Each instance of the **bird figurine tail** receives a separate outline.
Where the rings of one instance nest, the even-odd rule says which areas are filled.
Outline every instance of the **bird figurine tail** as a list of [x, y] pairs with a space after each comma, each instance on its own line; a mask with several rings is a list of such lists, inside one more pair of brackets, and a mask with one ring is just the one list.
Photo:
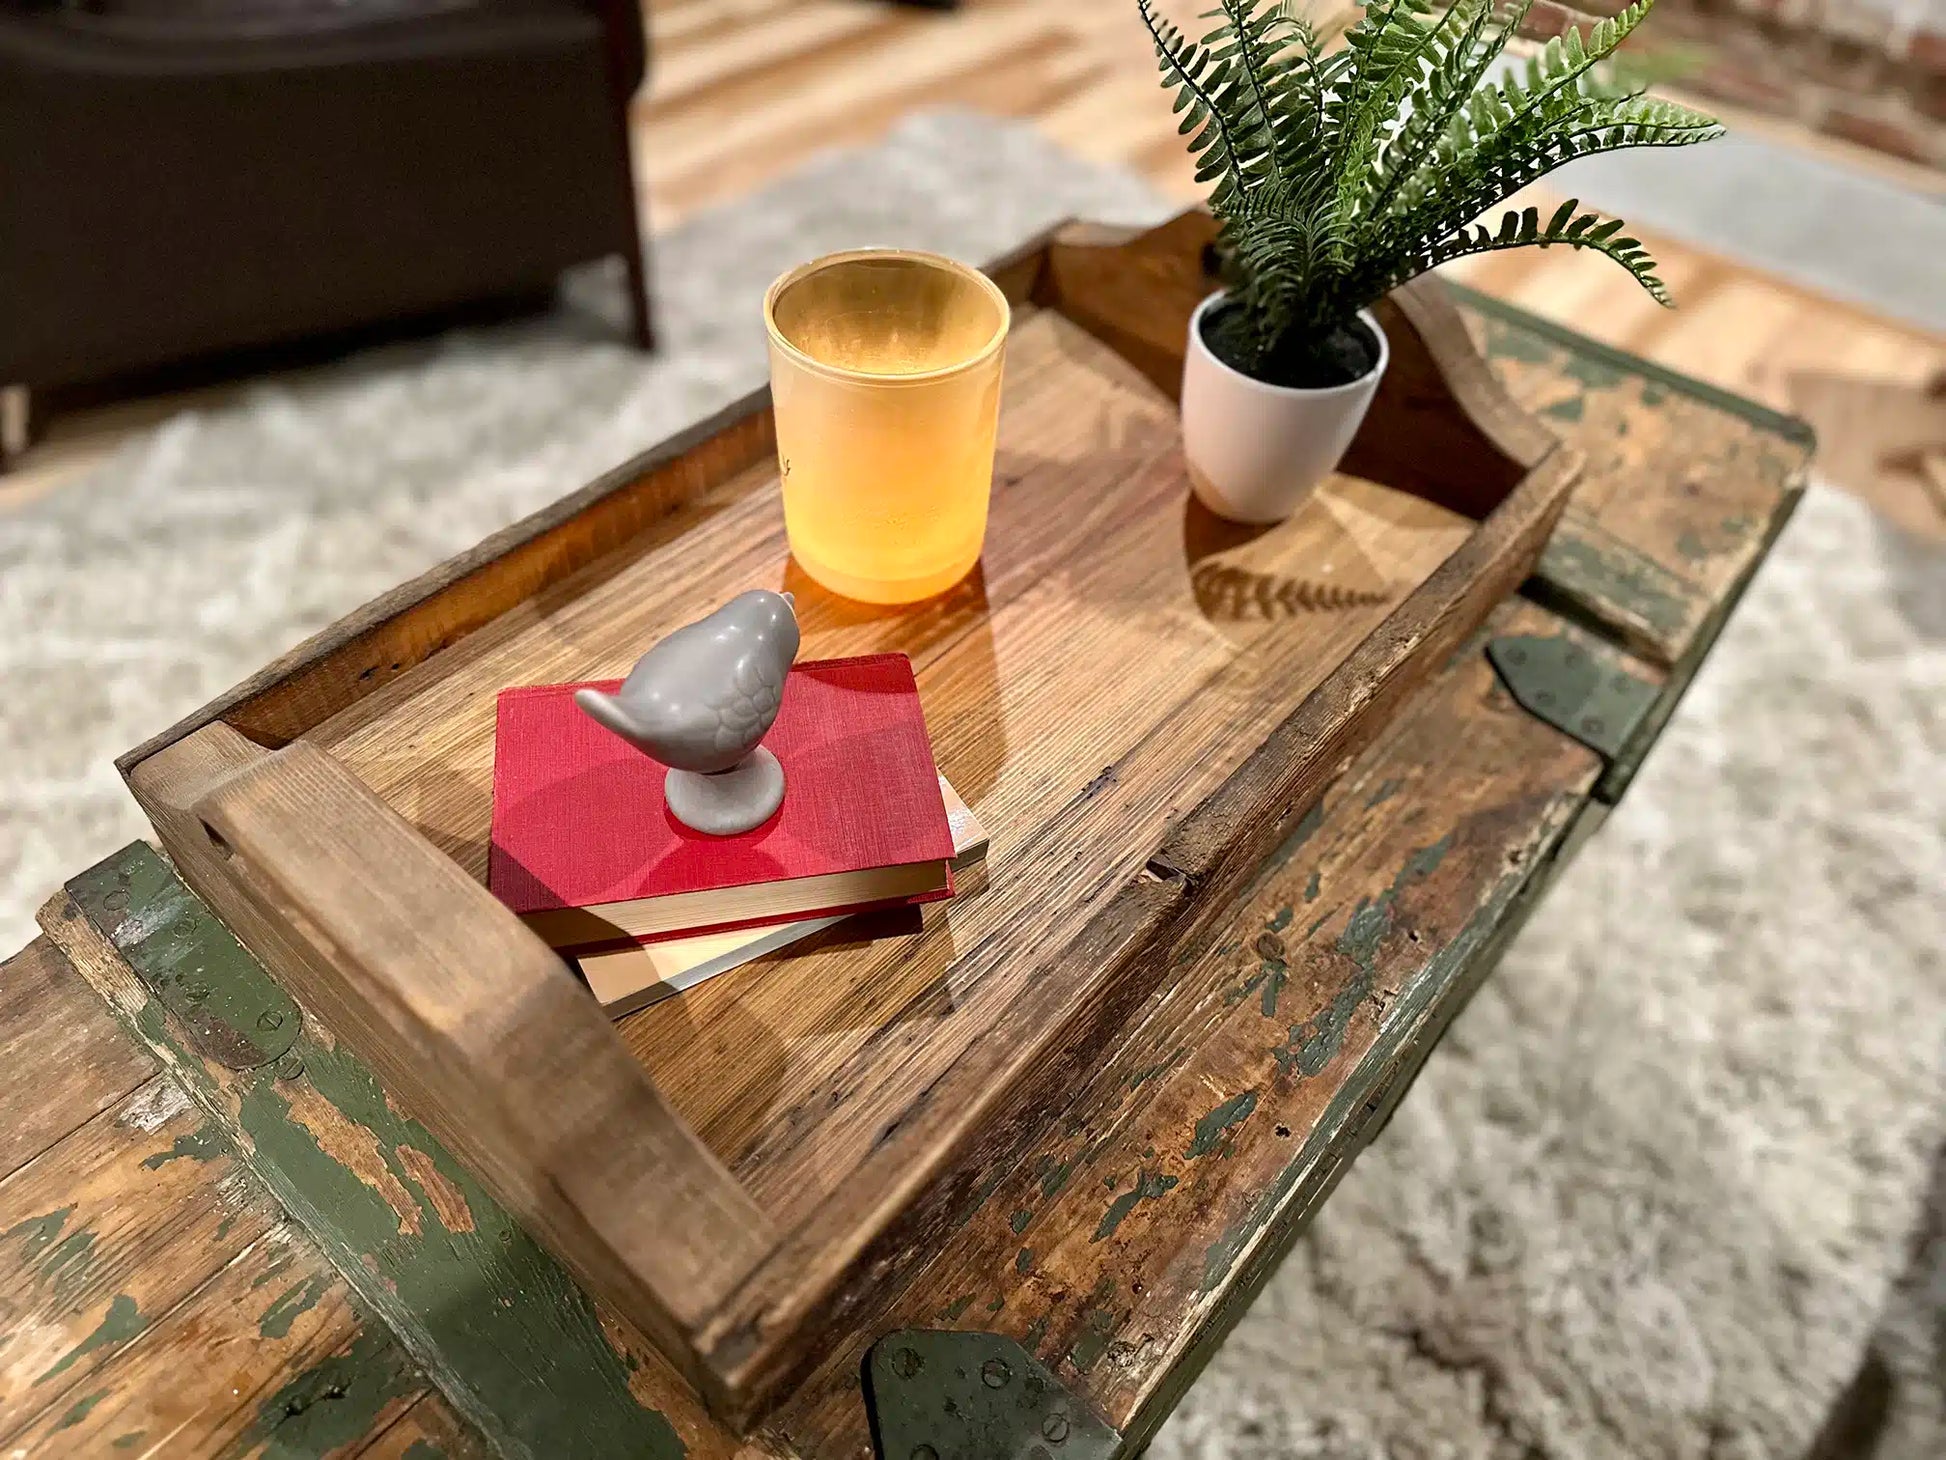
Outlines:
[[648, 727], [640, 726], [619, 699], [605, 692], [591, 688], [583, 688], [575, 692], [574, 701], [578, 707], [599, 724], [640, 749], [648, 735]]

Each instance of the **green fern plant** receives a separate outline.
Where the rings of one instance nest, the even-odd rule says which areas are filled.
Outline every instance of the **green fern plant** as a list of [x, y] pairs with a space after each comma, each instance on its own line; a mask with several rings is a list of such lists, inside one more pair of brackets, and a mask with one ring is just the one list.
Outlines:
[[1344, 341], [1360, 310], [1420, 273], [1469, 255], [1521, 247], [1557, 245], [1600, 252], [1625, 267], [1658, 302], [1671, 302], [1648, 251], [1615, 220], [1584, 211], [1571, 199], [1544, 221], [1536, 209], [1508, 210], [1494, 226], [1477, 220], [1514, 193], [1569, 160], [1624, 148], [1685, 146], [1721, 135], [1712, 117], [1605, 81], [1603, 64], [1648, 15], [1654, 0], [1640, 0], [1587, 32], [1571, 28], [1504, 80], [1486, 79], [1534, 0], [1454, 0], [1441, 11], [1425, 0], [1369, 0], [1341, 49], [1327, 53], [1315, 29], [1291, 0], [1223, 0], [1203, 17], [1218, 22], [1200, 43], [1158, 14], [1155, 0], [1137, 0], [1202, 182], [1210, 183], [1231, 303], [1211, 319], [1211, 343], [1229, 362], [1253, 375], [1317, 377], [1342, 366]]

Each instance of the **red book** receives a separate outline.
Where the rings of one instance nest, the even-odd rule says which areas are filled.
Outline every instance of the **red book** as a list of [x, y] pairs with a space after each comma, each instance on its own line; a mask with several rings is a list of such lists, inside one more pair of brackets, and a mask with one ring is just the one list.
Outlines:
[[[561, 949], [672, 937], [938, 900], [952, 895], [952, 839], [910, 661], [903, 653], [798, 664], [788, 675], [778, 719], [763, 741], [785, 768], [786, 792], [780, 811], [757, 829], [732, 837], [710, 837], [683, 827], [665, 809], [662, 766], [594, 722], [573, 704], [574, 684], [507, 689], [498, 698], [489, 887], [546, 941]], [[595, 686], [612, 692], [620, 681], [597, 681]]]

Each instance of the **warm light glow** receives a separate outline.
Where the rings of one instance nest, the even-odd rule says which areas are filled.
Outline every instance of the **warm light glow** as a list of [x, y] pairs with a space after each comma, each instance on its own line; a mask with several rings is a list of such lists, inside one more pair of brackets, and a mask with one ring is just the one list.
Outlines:
[[966, 575], [979, 558], [987, 521], [1009, 305], [1000, 290], [980, 272], [937, 255], [872, 249], [835, 255], [800, 267], [773, 284], [765, 303], [786, 524], [793, 554], [811, 577], [835, 592], [872, 603], [907, 603], [941, 593]]

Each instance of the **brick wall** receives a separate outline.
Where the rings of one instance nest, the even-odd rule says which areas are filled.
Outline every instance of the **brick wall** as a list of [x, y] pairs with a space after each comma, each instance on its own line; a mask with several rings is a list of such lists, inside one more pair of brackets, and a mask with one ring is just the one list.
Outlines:
[[[1680, 90], [1799, 120], [1808, 126], [1899, 157], [1946, 169], [1946, 0], [1659, 0], [1655, 13], [1631, 41], [1630, 52], [1646, 59], [1663, 50], [1677, 57]], [[1557, 28], [1573, 13], [1550, 3], [1529, 24], [1539, 31]], [[1575, 0], [1574, 10], [1597, 12], [1620, 9], [1621, 0]]]

